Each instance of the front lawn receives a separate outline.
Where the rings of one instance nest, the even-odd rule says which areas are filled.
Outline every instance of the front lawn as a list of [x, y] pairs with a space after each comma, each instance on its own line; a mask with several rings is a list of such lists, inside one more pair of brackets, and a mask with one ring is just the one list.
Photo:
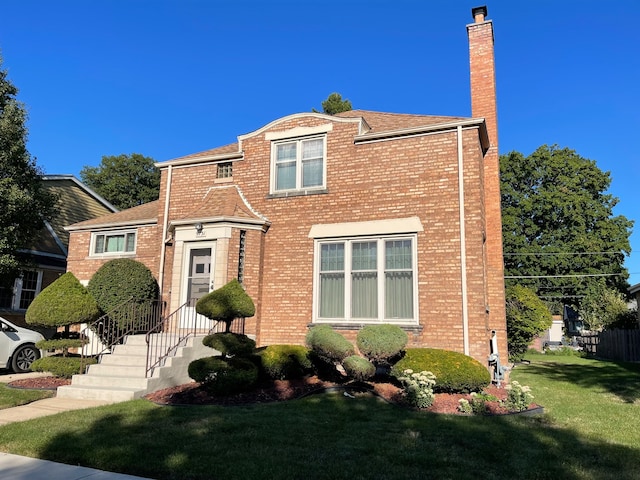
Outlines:
[[[159, 479], [376, 479], [470, 478], [497, 479], [605, 479], [628, 480], [640, 478], [640, 406], [633, 388], [613, 391], [606, 386], [606, 378], [613, 373], [621, 375], [617, 382], [638, 382], [637, 371], [616, 364], [575, 359], [548, 359], [561, 365], [549, 365], [544, 357], [512, 371], [512, 378], [532, 387], [536, 402], [545, 405], [550, 413], [542, 417], [511, 416], [493, 417], [472, 417], [441, 415], [408, 410], [370, 398], [349, 398], [339, 394], [321, 394], [294, 401], [246, 407], [163, 407], [141, 400], [62, 414], [0, 427], [0, 451]], [[627, 430], [617, 419], [627, 409], [636, 414], [627, 431], [616, 436], [588, 426], [602, 409], [619, 430]], [[559, 367], [572, 370], [572, 375], [558, 374]], [[561, 408], [564, 404], [583, 405], [582, 409]], [[579, 380], [586, 374], [597, 376], [588, 382]]]
[[4, 384], [0, 384], [0, 409], [4, 409], [23, 405], [34, 401], [53, 396], [54, 392], [50, 390], [27, 390], [11, 388]]

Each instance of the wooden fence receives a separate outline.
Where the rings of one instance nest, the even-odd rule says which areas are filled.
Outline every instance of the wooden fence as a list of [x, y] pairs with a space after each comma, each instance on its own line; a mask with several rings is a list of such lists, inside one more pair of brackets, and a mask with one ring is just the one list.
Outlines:
[[640, 330], [610, 330], [577, 337], [578, 343], [582, 345], [585, 351], [602, 358], [613, 360], [635, 362], [640, 362]]

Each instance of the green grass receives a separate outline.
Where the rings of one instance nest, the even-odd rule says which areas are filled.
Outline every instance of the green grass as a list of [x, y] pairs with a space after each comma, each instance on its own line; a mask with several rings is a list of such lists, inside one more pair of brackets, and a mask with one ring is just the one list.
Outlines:
[[11, 388], [3, 384], [0, 384], [0, 409], [4, 409], [22, 405], [45, 398], [52, 397], [54, 392], [47, 390], [27, 390]]
[[[407, 410], [365, 396], [353, 399], [337, 394], [322, 394], [295, 401], [247, 407], [163, 407], [141, 400], [62, 414], [0, 427], [0, 451], [159, 479], [351, 479], [464, 479], [476, 477], [487, 479], [565, 479], [628, 480], [640, 478], [640, 441], [637, 428], [640, 415], [637, 369], [623, 365], [575, 358], [553, 358], [551, 365], [542, 358], [512, 371], [512, 378], [532, 387], [536, 401], [546, 406], [549, 413], [543, 416], [470, 417], [439, 415]], [[611, 429], [627, 431], [611, 433], [591, 424], [606, 409]], [[631, 424], [628, 428], [619, 424], [618, 414]], [[636, 420], [626, 415], [626, 409], [635, 413]], [[571, 405], [581, 407], [579, 415]]]

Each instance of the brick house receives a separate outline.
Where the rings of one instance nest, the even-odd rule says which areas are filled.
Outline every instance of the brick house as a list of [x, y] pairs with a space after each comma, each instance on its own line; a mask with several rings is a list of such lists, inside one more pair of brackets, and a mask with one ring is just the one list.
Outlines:
[[318, 113], [299, 113], [280, 118], [252, 132], [239, 136], [236, 143], [156, 164], [162, 172], [159, 200], [67, 228], [72, 236], [67, 268], [85, 283], [99, 267], [110, 258], [129, 257], [145, 263], [155, 275], [171, 311], [238, 277], [256, 304], [256, 315], [246, 321], [245, 332], [255, 336], [259, 345], [281, 343], [302, 344], [310, 325], [328, 323], [352, 339], [364, 324], [396, 323], [408, 332], [411, 344], [465, 352], [486, 364], [492, 331], [497, 332], [499, 351], [506, 359], [506, 342], [492, 22], [485, 19], [486, 8], [473, 9], [474, 23], [468, 25], [473, 118], [401, 114], [356, 110], [332, 116]]

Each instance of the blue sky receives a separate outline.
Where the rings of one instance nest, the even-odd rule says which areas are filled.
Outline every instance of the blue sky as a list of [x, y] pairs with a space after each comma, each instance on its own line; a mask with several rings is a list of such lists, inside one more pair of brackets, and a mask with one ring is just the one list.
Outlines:
[[[29, 110], [29, 150], [46, 174], [78, 174], [84, 165], [97, 166], [104, 155], [139, 153], [161, 161], [234, 142], [238, 135], [250, 132], [281, 116], [315, 109], [332, 92], [339, 92], [357, 108], [402, 113], [471, 116], [466, 25], [472, 22], [471, 8], [485, 3], [465, 0], [277, 0], [55, 0], [7, 0], [3, 2], [0, 47], [9, 78], [20, 90], [19, 97]], [[640, 59], [637, 29], [640, 5], [634, 0], [540, 0], [536, 2], [500, 0], [488, 2], [488, 18], [494, 21], [497, 74], [499, 138], [501, 154], [514, 150], [528, 154], [543, 144], [559, 144], [595, 161], [613, 177], [610, 192], [621, 200], [614, 211], [638, 222], [640, 155], [637, 143], [640, 120]], [[631, 284], [640, 283], [640, 224], [631, 238], [633, 251], [627, 263]]]

